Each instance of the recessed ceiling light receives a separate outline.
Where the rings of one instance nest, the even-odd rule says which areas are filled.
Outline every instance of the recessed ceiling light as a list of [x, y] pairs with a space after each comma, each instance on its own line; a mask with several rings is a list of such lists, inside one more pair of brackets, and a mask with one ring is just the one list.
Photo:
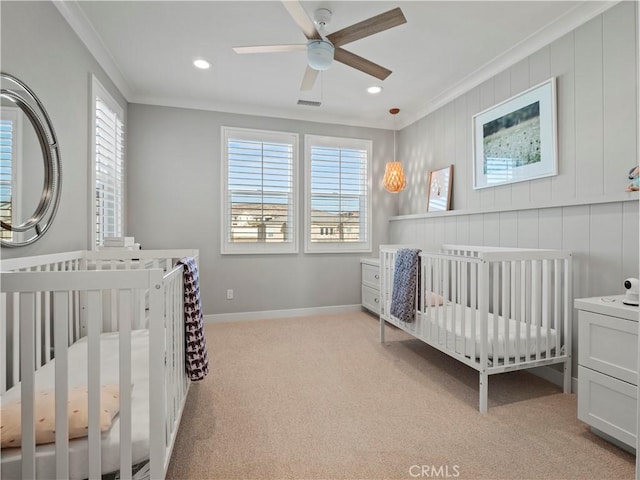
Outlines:
[[210, 68], [211, 64], [207, 61], [203, 59], [197, 59], [193, 61], [194, 66], [200, 69], [206, 69]]
[[368, 86], [367, 91], [368, 93], [374, 95], [379, 93], [383, 90], [382, 86], [378, 85], [374, 85], [369, 87]]

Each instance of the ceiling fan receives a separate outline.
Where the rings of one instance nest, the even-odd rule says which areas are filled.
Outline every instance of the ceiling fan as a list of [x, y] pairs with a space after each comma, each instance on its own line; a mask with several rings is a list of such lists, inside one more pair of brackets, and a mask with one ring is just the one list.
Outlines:
[[386, 79], [392, 72], [388, 69], [341, 48], [346, 44], [406, 23], [406, 18], [399, 7], [357, 23], [336, 32], [327, 34], [325, 29], [331, 18], [331, 11], [325, 8], [320, 8], [315, 11], [313, 21], [308, 15], [298, 0], [282, 0], [282, 3], [308, 40], [306, 44], [265, 45], [233, 47], [234, 51], [239, 54], [260, 53], [271, 53], [297, 51], [307, 51], [307, 58], [308, 64], [301, 85], [301, 90], [312, 90], [319, 71], [328, 69], [335, 60], [381, 80]]

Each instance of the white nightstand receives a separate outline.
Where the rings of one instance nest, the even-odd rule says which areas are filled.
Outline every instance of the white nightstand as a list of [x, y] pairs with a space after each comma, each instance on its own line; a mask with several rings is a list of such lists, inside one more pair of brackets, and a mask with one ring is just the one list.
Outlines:
[[361, 261], [362, 306], [378, 316], [380, 312], [380, 283], [379, 258], [361, 258], [360, 263]]
[[593, 431], [624, 448], [636, 450], [637, 436], [638, 384], [638, 307], [622, 304], [623, 295], [588, 298], [575, 300], [575, 308], [579, 310], [578, 363], [578, 418], [591, 426]]

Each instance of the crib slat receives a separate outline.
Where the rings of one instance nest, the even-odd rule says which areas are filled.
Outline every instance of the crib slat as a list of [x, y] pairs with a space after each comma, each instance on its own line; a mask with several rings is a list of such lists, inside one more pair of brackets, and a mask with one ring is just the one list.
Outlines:
[[516, 334], [515, 332], [516, 340], [515, 363], [520, 363], [522, 358], [523, 353], [521, 350], [521, 339], [522, 311], [523, 297], [522, 282], [522, 262], [514, 262], [515, 271], [514, 272], [514, 306], [513, 311], [515, 315], [516, 325]]
[[13, 293], [12, 332], [12, 344], [13, 348], [12, 353], [12, 385], [17, 384], [20, 380], [20, 336], [20, 293]]
[[[53, 346], [51, 336], [51, 296], [50, 292], [44, 292], [44, 314], [45, 342], [45, 362], [49, 362], [51, 359], [52, 348]], [[44, 271], [49, 271], [50, 266], [47, 264], [44, 269]]]
[[476, 358], [477, 327], [478, 294], [478, 265], [474, 263], [470, 263], [471, 273], [471, 319], [470, 317], [471, 327], [470, 348], [471, 352], [470, 356], [472, 360]]
[[[443, 309], [442, 308], [443, 314], [443, 344], [445, 348], [449, 348], [449, 340], [450, 334], [449, 327], [451, 315], [451, 309], [450, 305], [445, 305]], [[451, 298], [450, 285], [450, 263], [443, 258], [441, 261], [443, 276], [444, 287], [443, 292], [443, 296], [448, 299]]]
[[68, 397], [68, 379], [69, 373], [67, 340], [68, 336], [69, 298], [66, 292], [54, 292], [54, 318], [62, 320], [56, 322], [54, 329], [55, 369], [55, 413], [56, 419], [55, 426], [56, 478], [62, 479], [69, 478], [69, 450], [68, 427], [68, 411], [67, 407]]
[[554, 312], [553, 316], [554, 322], [553, 327], [556, 331], [555, 352], [556, 356], [560, 355], [560, 347], [562, 326], [560, 321], [561, 317], [560, 305], [561, 297], [561, 284], [560, 279], [561, 261], [557, 259], [554, 262]]
[[[164, 364], [164, 326], [159, 322], [150, 322], [149, 327], [149, 380], [150, 396], [153, 400], [150, 405], [150, 425], [163, 425], [166, 407], [163, 393], [165, 380], [162, 374], [162, 370], [155, 366]], [[166, 446], [165, 437], [158, 435], [150, 435], [150, 478], [164, 478], [164, 454]], [[149, 308], [152, 318], [162, 318], [162, 310], [163, 306], [162, 299], [162, 271], [150, 270]]]
[[429, 274], [430, 270], [431, 260], [429, 256], [421, 256], [421, 276], [420, 274], [422, 289], [420, 303], [420, 312], [421, 316], [420, 318], [423, 325], [422, 329], [425, 340], [429, 341], [431, 337], [431, 326], [429, 320], [429, 316], [431, 311], [427, 297], [428, 293], [433, 291], [432, 286], [431, 278]]
[[7, 295], [3, 291], [0, 295], [0, 393], [4, 393], [7, 389], [8, 360], [7, 327]]
[[502, 295], [502, 315], [504, 323], [504, 339], [505, 337], [504, 364], [507, 365], [510, 363], [510, 326], [511, 320], [510, 303], [510, 262], [503, 261], [502, 264], [502, 289], [501, 287]]
[[523, 272], [522, 290], [523, 294], [523, 318], [525, 322], [526, 333], [525, 344], [525, 359], [529, 359], [531, 351], [530, 347], [531, 333], [531, 285], [530, 268], [531, 262], [525, 260], [523, 263], [522, 273]]
[[461, 302], [461, 324], [462, 346], [462, 351], [460, 352], [462, 355], [466, 355], [466, 347], [467, 340], [466, 331], [467, 326], [466, 323], [466, 314], [468, 303], [468, 270], [469, 266], [466, 262], [462, 262], [462, 272], [461, 279], [462, 291]]
[[34, 353], [35, 317], [35, 294], [31, 292], [24, 292], [19, 294], [20, 314], [20, 368], [21, 390], [21, 417], [22, 439], [21, 445], [22, 463], [22, 479], [36, 478], [35, 457], [35, 415], [34, 411], [35, 403], [35, 357]]
[[499, 356], [498, 358], [499, 340], [499, 325], [500, 321], [499, 316], [499, 298], [500, 290], [499, 292], [500, 279], [499, 262], [493, 262], [489, 264], [492, 266], [493, 274], [493, 299], [492, 303], [493, 313], [493, 340], [488, 343], [492, 348], [494, 366], [498, 364]]
[[87, 292], [87, 322], [88, 372], [88, 426], [89, 478], [99, 480], [101, 476], [101, 449], [100, 426], [100, 330], [102, 323], [101, 291], [92, 290]]
[[[435, 280], [436, 290], [438, 294], [444, 294], [443, 288], [442, 273], [442, 259], [438, 258], [436, 262], [436, 278]], [[436, 342], [441, 345], [442, 344], [442, 340], [441, 317], [443, 313], [441, 308], [435, 308], [435, 313]]]
[[571, 361], [572, 342], [571, 333], [572, 320], [571, 313], [572, 285], [572, 280], [571, 276], [572, 268], [572, 259], [570, 255], [563, 263], [564, 268], [563, 299], [564, 310], [563, 315], [564, 319], [563, 328], [565, 354], [567, 358], [564, 365], [564, 382], [563, 389], [564, 393], [571, 393], [572, 380], [571, 377], [571, 370], [572, 366]]
[[480, 316], [480, 332], [481, 336], [480, 351], [479, 398], [479, 409], [480, 413], [486, 413], [488, 406], [488, 375], [486, 370], [488, 367], [488, 347], [487, 343], [488, 337], [488, 309], [489, 287], [489, 265], [485, 259], [479, 266], [478, 288], [479, 286], [478, 299], [479, 306], [478, 313]]
[[454, 260], [451, 262], [452, 266], [452, 303], [451, 307], [452, 311], [452, 330], [453, 342], [452, 349], [458, 353], [461, 353], [458, 340], [461, 339], [464, 345], [464, 331], [461, 336], [458, 333], [458, 322], [457, 318], [459, 298], [459, 276], [460, 262]]
[[[35, 296], [35, 356], [36, 368], [40, 368], [42, 364], [42, 321], [41, 298], [42, 292], [36, 292]], [[40, 271], [41, 267], [37, 267], [33, 270]]]
[[132, 476], [132, 459], [131, 438], [132, 434], [131, 387], [132, 379], [131, 371], [132, 367], [131, 360], [131, 331], [133, 308], [132, 300], [133, 296], [131, 290], [121, 290], [119, 294], [118, 308], [119, 326], [119, 374], [120, 408], [119, 412], [120, 424], [120, 478], [124, 480], [130, 480]]
[[541, 296], [540, 273], [540, 262], [535, 259], [532, 263], [532, 282], [533, 286], [532, 291], [532, 322], [534, 322], [536, 335], [535, 341], [536, 347], [536, 351], [535, 356], [537, 361], [540, 357], [540, 347], [541, 325], [540, 327], [541, 319]]
[[542, 324], [544, 328], [545, 338], [545, 358], [550, 358], [550, 320], [549, 316], [550, 312], [550, 289], [551, 285], [549, 277], [550, 275], [549, 264], [549, 260], [543, 260], [542, 265]]

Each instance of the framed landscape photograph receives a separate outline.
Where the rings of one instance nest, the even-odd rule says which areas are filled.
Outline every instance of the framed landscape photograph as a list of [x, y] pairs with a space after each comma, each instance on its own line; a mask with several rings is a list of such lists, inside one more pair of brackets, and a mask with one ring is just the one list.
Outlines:
[[473, 189], [479, 189], [550, 176], [557, 175], [556, 112], [555, 76], [548, 80], [474, 116], [472, 121], [474, 160]]
[[453, 165], [437, 170], [430, 171], [428, 177], [428, 195], [427, 212], [450, 210], [451, 198], [451, 190], [453, 171]]

